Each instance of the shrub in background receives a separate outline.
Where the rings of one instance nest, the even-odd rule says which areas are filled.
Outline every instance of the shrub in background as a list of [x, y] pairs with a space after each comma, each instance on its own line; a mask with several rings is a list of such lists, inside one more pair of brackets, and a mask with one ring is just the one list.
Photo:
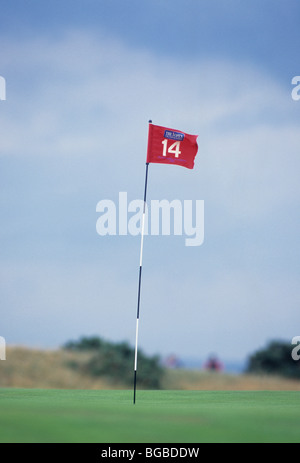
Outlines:
[[291, 355], [293, 346], [289, 343], [281, 341], [271, 341], [266, 348], [259, 350], [250, 356], [246, 372], [249, 373], [263, 373], [277, 375], [290, 378], [300, 379], [300, 362], [296, 362], [293, 360]]
[[[83, 337], [78, 341], [69, 341], [63, 347], [68, 350], [77, 351], [90, 351], [91, 355], [85, 363], [80, 362], [80, 367], [83, 373], [93, 376], [100, 376], [108, 378], [113, 381], [123, 383], [127, 385], [132, 385], [133, 381], [134, 354], [134, 350], [127, 342], [115, 343], [110, 342], [97, 337]], [[146, 355], [140, 350], [138, 354], [138, 381], [139, 387], [150, 389], [160, 389], [164, 371], [161, 366], [159, 356], [154, 356], [150, 357]], [[72, 367], [79, 368], [79, 364], [72, 363]]]

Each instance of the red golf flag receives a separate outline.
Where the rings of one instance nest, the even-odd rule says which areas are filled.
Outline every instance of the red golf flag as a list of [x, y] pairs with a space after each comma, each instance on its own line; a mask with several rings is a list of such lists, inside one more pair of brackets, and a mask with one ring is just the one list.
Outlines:
[[194, 167], [194, 162], [198, 149], [197, 140], [198, 136], [187, 134], [181, 131], [154, 125], [150, 122], [149, 127], [148, 143], [147, 158], [147, 163], [152, 163], [175, 164], [191, 169]]

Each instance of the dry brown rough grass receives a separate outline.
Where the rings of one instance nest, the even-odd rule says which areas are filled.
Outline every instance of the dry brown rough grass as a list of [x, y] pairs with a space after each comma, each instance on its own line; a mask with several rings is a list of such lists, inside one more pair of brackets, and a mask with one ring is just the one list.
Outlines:
[[[113, 382], [107, 378], [93, 378], [77, 369], [70, 368], [70, 363], [75, 361], [78, 363], [85, 362], [91, 354], [82, 352], [76, 353], [63, 350], [43, 350], [17, 346], [15, 347], [7, 347], [6, 360], [0, 362], [0, 387], [30, 388], [81, 389], [129, 389], [121, 383]], [[273, 390], [300, 391], [300, 381], [286, 379], [277, 377], [246, 375], [235, 375], [223, 373], [210, 373], [202, 371], [190, 371], [180, 369], [176, 370], [167, 370], [163, 383], [163, 388], [173, 390], [234, 390], [238, 391]]]
[[242, 374], [231, 374], [200, 371], [168, 370], [164, 382], [164, 388], [169, 389], [192, 390], [206, 390], [249, 391], [263, 391], [270, 390], [278, 391], [282, 390], [289, 391], [300, 391], [300, 381], [265, 375], [260, 376], [256, 375]]
[[86, 353], [75, 353], [63, 350], [44, 350], [32, 349], [25, 347], [7, 347], [6, 352], [6, 360], [0, 363], [0, 387], [33, 388], [79, 389], [118, 389], [122, 388], [122, 384], [112, 384], [109, 379], [97, 378], [93, 378], [80, 372], [80, 371], [69, 366], [73, 362], [84, 362], [90, 354]]

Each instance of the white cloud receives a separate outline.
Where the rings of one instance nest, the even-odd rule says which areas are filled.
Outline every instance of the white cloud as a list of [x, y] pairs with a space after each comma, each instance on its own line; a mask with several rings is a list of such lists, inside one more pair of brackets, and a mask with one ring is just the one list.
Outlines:
[[[40, 154], [40, 150], [53, 156], [53, 147], [57, 147], [56, 154], [80, 152], [84, 146], [86, 151], [99, 146], [100, 140], [105, 149], [115, 150], [127, 143], [136, 140], [143, 144], [144, 136], [143, 128], [150, 116], [157, 124], [181, 126], [183, 130], [201, 132], [209, 130], [209, 135], [217, 135], [220, 130], [220, 122], [227, 124], [226, 132], [234, 130], [238, 119], [250, 118], [250, 124], [260, 126], [266, 111], [280, 115], [288, 110], [289, 102], [282, 88], [268, 76], [256, 69], [242, 64], [219, 61], [187, 62], [162, 59], [142, 49], [135, 50], [105, 36], [96, 36], [87, 32], [74, 31], [55, 40], [39, 38], [7, 46], [2, 61], [3, 69], [13, 75], [14, 85], [10, 90], [11, 101], [10, 120], [6, 124], [31, 139], [30, 153]], [[16, 141], [10, 151], [19, 152], [20, 145]], [[233, 117], [237, 118], [234, 127], [228, 126]], [[94, 141], [86, 145], [89, 135], [93, 135]], [[133, 151], [137, 154], [137, 148], [133, 145]]]
[[[115, 165], [106, 162], [108, 156], [113, 156], [122, 166], [144, 160], [146, 146], [147, 122], [151, 116], [154, 123], [173, 127], [199, 134], [199, 156], [212, 180], [219, 181], [228, 190], [241, 182], [255, 185], [252, 192], [261, 191], [262, 185], [272, 185], [272, 179], [282, 172], [282, 155], [288, 158], [285, 177], [289, 182], [298, 161], [294, 156], [300, 145], [298, 125], [293, 119], [294, 114], [290, 109], [290, 95], [269, 76], [248, 65], [225, 61], [177, 62], [152, 55], [146, 50], [133, 49], [113, 39], [80, 31], [74, 31], [55, 39], [39, 38], [8, 45], [2, 58], [4, 70], [13, 77], [14, 84], [10, 89], [10, 96], [1, 115], [1, 155], [48, 156], [97, 156], [103, 160], [105, 168], [109, 171]], [[290, 171], [288, 163], [293, 164]]]

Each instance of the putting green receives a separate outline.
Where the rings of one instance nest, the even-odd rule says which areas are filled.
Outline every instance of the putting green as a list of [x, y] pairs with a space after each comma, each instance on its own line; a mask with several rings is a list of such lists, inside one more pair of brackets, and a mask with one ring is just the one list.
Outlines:
[[135, 407], [132, 403], [132, 391], [52, 390], [30, 389], [0, 389], [0, 442], [68, 443], [75, 442], [116, 443], [193, 443], [216, 442], [300, 442], [300, 392], [243, 392], [199, 391], [137, 391], [137, 402]]

